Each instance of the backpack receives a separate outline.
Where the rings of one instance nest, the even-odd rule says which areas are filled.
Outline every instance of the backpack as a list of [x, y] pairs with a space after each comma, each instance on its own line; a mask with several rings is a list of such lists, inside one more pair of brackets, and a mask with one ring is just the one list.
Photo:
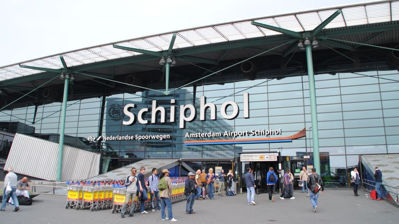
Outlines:
[[167, 184], [164, 177], [159, 181], [158, 187], [159, 191], [162, 191], [166, 189], [167, 188]]
[[270, 173], [268, 181], [270, 183], [275, 183], [276, 179], [274, 173]]
[[318, 176], [312, 175], [312, 179], [314, 179], [311, 181], [314, 181], [314, 188], [313, 192], [316, 193], [318, 193], [320, 191], [321, 187], [321, 186], [318, 181], [319, 177]]

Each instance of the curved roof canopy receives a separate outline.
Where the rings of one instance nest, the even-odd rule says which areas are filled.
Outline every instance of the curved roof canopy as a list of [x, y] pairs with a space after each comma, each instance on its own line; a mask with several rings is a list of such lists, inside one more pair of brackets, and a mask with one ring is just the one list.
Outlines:
[[[255, 74], [238, 74], [246, 68], [229, 68], [229, 77], [222, 73], [211, 80], [202, 80], [201, 84], [219, 83], [258, 78], [282, 78], [288, 76], [306, 74], [306, 63], [303, 51], [298, 50], [298, 41], [271, 29], [265, 28], [254, 23], [265, 24], [302, 34], [311, 32], [334, 14], [333, 19], [319, 30], [316, 38], [320, 45], [314, 52], [315, 66], [315, 73], [366, 70], [372, 66], [377, 66], [382, 69], [393, 69], [399, 66], [386, 57], [387, 51], [380, 53], [367, 44], [384, 46], [388, 49], [397, 48], [399, 41], [399, 1], [381, 1], [375, 2], [294, 13], [239, 21], [177, 31], [101, 45], [62, 53], [6, 66], [0, 68], [0, 89], [13, 99], [59, 74], [64, 71], [74, 74], [76, 94], [69, 99], [78, 99], [96, 96], [109, 95], [122, 92], [137, 92], [146, 88], [163, 89], [165, 80], [165, 68], [161, 65], [168, 56], [177, 64], [171, 69], [171, 87], [193, 86], [192, 80], [200, 79], [210, 73], [239, 62], [243, 59], [253, 57], [253, 61], [257, 68]], [[114, 79], [122, 83], [131, 83], [133, 86], [121, 88], [118, 84], [106, 82]], [[54, 80], [49, 86], [63, 85], [61, 80]], [[98, 84], [103, 85], [107, 90], [98, 91]], [[51, 101], [59, 101], [59, 96], [54, 96]], [[37, 98], [33, 104], [43, 103]], [[358, 41], [367, 45], [357, 45]], [[363, 56], [368, 54], [368, 58]]]

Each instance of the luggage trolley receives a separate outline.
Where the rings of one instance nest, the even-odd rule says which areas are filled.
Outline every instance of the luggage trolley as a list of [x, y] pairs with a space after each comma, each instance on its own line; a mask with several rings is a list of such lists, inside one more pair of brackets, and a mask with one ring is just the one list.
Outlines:
[[184, 192], [185, 186], [184, 182], [180, 182], [178, 185], [177, 196], [177, 201], [179, 201], [183, 199], [184, 199]]
[[[83, 187], [83, 200], [81, 208], [85, 209], [89, 209], [92, 211], [94, 211], [96, 207], [95, 194], [94, 187], [89, 185]], [[97, 196], [98, 198], [98, 193]], [[89, 182], [88, 184], [90, 184]]]
[[106, 200], [105, 199], [105, 187], [102, 182], [100, 183], [99, 181], [98, 186], [97, 188], [98, 192], [97, 209], [105, 209], [105, 204]]
[[82, 190], [81, 186], [77, 185], [71, 185], [68, 181], [67, 184], [67, 200], [65, 208], [68, 209], [68, 208], [72, 208], [79, 209], [82, 201]]
[[93, 188], [94, 194], [94, 200], [93, 207], [90, 208], [91, 211], [98, 210], [99, 208], [99, 203], [100, 205], [99, 198], [100, 190], [98, 185], [96, 184], [98, 183], [95, 183]]
[[[127, 198], [126, 197], [126, 190], [124, 187], [120, 188], [119, 183], [113, 191], [113, 198], [112, 213], [117, 213], [121, 212], [123, 206]], [[130, 206], [132, 202], [130, 200], [128, 203], [128, 206]]]
[[113, 200], [113, 190], [112, 186], [109, 185], [109, 183], [107, 183], [104, 188], [104, 193], [105, 205], [105, 209], [109, 209], [112, 208]]

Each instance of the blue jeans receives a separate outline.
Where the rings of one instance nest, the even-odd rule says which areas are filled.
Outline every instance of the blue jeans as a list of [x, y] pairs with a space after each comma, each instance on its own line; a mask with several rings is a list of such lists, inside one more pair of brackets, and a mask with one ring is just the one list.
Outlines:
[[377, 182], [375, 183], [375, 187], [377, 194], [377, 198], [382, 198], [382, 192], [381, 188], [382, 182]]
[[254, 201], [255, 194], [255, 190], [254, 187], [247, 187], [247, 200], [249, 204], [251, 202]]
[[293, 197], [293, 184], [287, 184], [289, 185], [284, 184], [283, 186], [282, 193], [280, 197], [289, 198]]
[[11, 195], [12, 198], [14, 203], [15, 208], [19, 207], [19, 203], [16, 195], [16, 187], [12, 187], [12, 189], [10, 193], [8, 194], [6, 194], [6, 186], [3, 191], [3, 196], [2, 201], [1, 210], [5, 210], [7, 201], [6, 201], [9, 195]]
[[[151, 203], [152, 209], [160, 209], [160, 202], [159, 191], [154, 191], [154, 193], [150, 193], [151, 199]], [[156, 199], [156, 203], [155, 201]]]
[[308, 192], [307, 182], [306, 181], [302, 181], [302, 192]]
[[213, 184], [212, 182], [208, 184], [208, 197], [211, 199], [215, 198], [214, 197], [214, 193], [213, 195], [214, 191], [213, 193], [214, 189], [214, 182]]
[[187, 196], [186, 197], [187, 201], [186, 206], [186, 213], [189, 214], [193, 213], [193, 205], [195, 200], [196, 194], [192, 193], [191, 193]]
[[141, 194], [141, 198], [139, 198], [140, 202], [140, 207], [141, 205], [140, 209], [140, 212], [143, 212], [145, 209], [145, 201], [148, 199], [147, 190], [145, 189], [144, 188], [142, 193], [141, 191], [142, 196]]
[[196, 199], [200, 198], [201, 196], [201, 186], [198, 186], [197, 188], [197, 192]]
[[165, 211], [166, 206], [168, 210], [168, 218], [170, 221], [173, 217], [172, 210], [172, 206], [171, 199], [169, 198], [161, 198], [161, 218], [164, 219], [166, 218]]
[[317, 193], [313, 193], [312, 191], [308, 191], [310, 192], [310, 200], [312, 204], [313, 208], [314, 209], [318, 204], [318, 200], [319, 194]]

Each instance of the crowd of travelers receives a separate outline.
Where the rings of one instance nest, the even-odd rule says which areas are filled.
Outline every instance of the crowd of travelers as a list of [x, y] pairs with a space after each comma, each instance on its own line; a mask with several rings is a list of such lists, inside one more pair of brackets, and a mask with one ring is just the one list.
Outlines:
[[[236, 195], [235, 184], [235, 179], [232, 170], [228, 170], [227, 176], [222, 168], [218, 174], [215, 174], [213, 168], [209, 168], [208, 173], [206, 173], [205, 169], [201, 170], [197, 170], [196, 174], [194, 179], [196, 184], [196, 195], [195, 199], [199, 200], [208, 199], [214, 199], [214, 194], [216, 190], [219, 195], [224, 193], [228, 196], [232, 196]], [[216, 180], [218, 183], [218, 187], [216, 188], [215, 184]]]
[[[304, 166], [299, 174], [299, 181], [298, 185], [301, 189], [303, 193], [307, 193], [311, 201], [313, 212], [317, 212], [319, 195], [320, 191], [324, 191], [324, 183], [320, 175], [316, 173], [316, 169], [312, 168], [310, 174], [308, 171], [305, 166]], [[270, 167], [266, 176], [266, 181], [269, 200], [274, 201], [273, 193], [280, 180], [281, 191], [280, 200], [288, 199], [295, 199], [293, 191], [294, 176], [288, 168], [284, 170], [284, 174], [280, 174], [281, 178], [274, 172], [274, 168]], [[245, 183], [247, 188], [247, 201], [248, 205], [256, 205], [255, 198], [255, 190], [256, 186], [254, 178], [254, 171], [250, 166], [247, 173], [244, 176]], [[374, 175], [375, 183], [375, 200], [382, 200], [383, 196], [382, 183], [382, 171], [377, 167], [375, 167]], [[351, 184], [355, 196], [359, 196], [358, 189], [361, 182], [359, 173], [356, 167], [351, 172], [350, 176]], [[371, 194], [373, 194], [372, 190]]]
[[[312, 167], [312, 173], [308, 174], [306, 167], [304, 167], [300, 174], [300, 186], [302, 186], [302, 191], [309, 193], [310, 200], [312, 204], [313, 210], [315, 212], [317, 211], [319, 191], [324, 191], [324, 184], [320, 176], [316, 173], [316, 169]], [[281, 187], [281, 193], [280, 198], [281, 200], [288, 199], [295, 199], [293, 192], [293, 188], [294, 176], [288, 167], [280, 179]], [[255, 189], [256, 185], [254, 179], [253, 169], [250, 166], [247, 173], [244, 176], [247, 189], [247, 199], [248, 205], [256, 205], [255, 199]], [[278, 175], [274, 172], [274, 168], [270, 167], [267, 173], [266, 178], [267, 188], [269, 200], [274, 201], [273, 193], [277, 184], [279, 180]]]
[[[161, 219], [174, 222], [178, 220], [173, 217], [172, 203], [170, 198], [172, 194], [172, 185], [171, 180], [169, 177], [169, 170], [163, 169], [161, 174], [159, 176], [157, 169], [153, 168], [151, 173], [146, 182], [144, 177], [145, 167], [141, 167], [139, 172], [137, 175], [137, 169], [133, 167], [130, 175], [126, 177], [125, 185], [126, 187], [126, 199], [121, 211], [121, 217], [125, 218], [126, 215], [133, 216], [136, 209], [135, 204], [131, 205], [129, 213], [127, 210], [128, 201], [137, 195], [140, 203], [140, 212], [143, 214], [147, 214], [144, 202], [149, 199], [147, 197], [149, 191], [152, 211], [161, 210]], [[213, 168], [210, 168], [206, 174], [205, 170], [199, 170], [195, 173], [191, 172], [188, 173], [188, 177], [185, 182], [185, 186], [184, 193], [187, 199], [186, 208], [186, 214], [194, 214], [193, 205], [195, 200], [214, 199], [215, 193], [220, 194], [225, 194], [229, 196], [236, 196], [234, 173], [230, 169], [227, 176], [222, 169], [218, 174], [215, 174]], [[217, 188], [215, 185], [216, 181], [218, 184]], [[166, 210], [168, 211], [168, 215], [166, 217]]]
[[[137, 196], [139, 201], [140, 211], [143, 215], [148, 213], [145, 209], [145, 203], [148, 199], [148, 192], [150, 196], [151, 208], [153, 212], [161, 210], [161, 220], [178, 221], [173, 215], [171, 198], [172, 192], [172, 183], [170, 178], [168, 169], [163, 169], [159, 176], [157, 168], [153, 168], [150, 176], [146, 180], [144, 175], [146, 170], [146, 167], [141, 167], [138, 173], [136, 167], [132, 167], [130, 176], [127, 176], [125, 182], [127, 199], [121, 210], [121, 217], [124, 218], [126, 214], [133, 216], [136, 209], [134, 202], [129, 211], [127, 211], [127, 207], [129, 199], [133, 200]], [[195, 214], [193, 207], [195, 200], [214, 199], [215, 194], [230, 196], [236, 195], [236, 179], [232, 170], [229, 170], [226, 175], [223, 168], [215, 175], [213, 168], [209, 168], [207, 174], [205, 169], [196, 171], [196, 173], [189, 172], [188, 177], [185, 182], [184, 194], [186, 197], [186, 214]], [[14, 206], [15, 213], [19, 210], [19, 203], [18, 196], [29, 198], [29, 192], [30, 188], [27, 176], [18, 181], [17, 175], [10, 169], [9, 169], [4, 181], [3, 197], [0, 211], [5, 211], [7, 201]], [[294, 186], [294, 176], [289, 169], [285, 169], [283, 173], [277, 174], [271, 166], [266, 175], [266, 182], [269, 201], [275, 202], [273, 194], [277, 186], [281, 187], [281, 192], [280, 199], [295, 199], [293, 190]], [[316, 173], [316, 169], [312, 168], [310, 174], [304, 166], [299, 175], [299, 182], [298, 186], [301, 187], [303, 193], [307, 193], [311, 201], [313, 212], [317, 212], [319, 193], [324, 190], [324, 183], [320, 175]], [[247, 201], [248, 205], [256, 205], [255, 198], [255, 189], [256, 187], [253, 168], [249, 167], [244, 176], [244, 180], [247, 190]], [[382, 200], [382, 171], [377, 167], [375, 167], [374, 177], [376, 182], [375, 186], [376, 200]], [[359, 196], [358, 192], [358, 188], [361, 182], [358, 170], [355, 167], [351, 172], [350, 177], [353, 190], [355, 196]], [[169, 212], [166, 217], [166, 210]]]

